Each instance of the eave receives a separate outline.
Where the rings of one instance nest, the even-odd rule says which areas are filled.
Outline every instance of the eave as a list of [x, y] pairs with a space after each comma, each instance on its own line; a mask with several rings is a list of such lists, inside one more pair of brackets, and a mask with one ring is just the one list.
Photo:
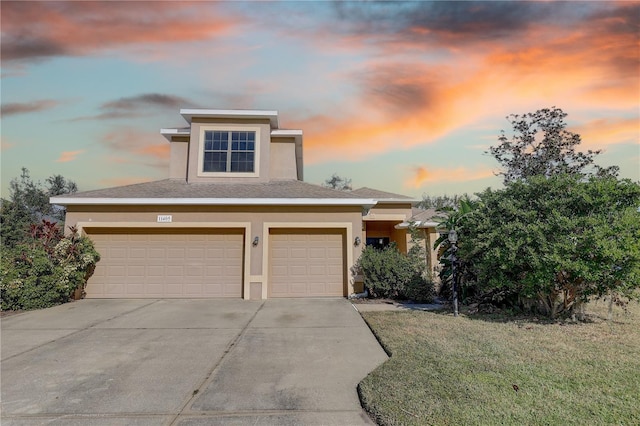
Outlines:
[[339, 199], [297, 198], [93, 198], [59, 197], [50, 197], [50, 203], [60, 205], [195, 205], [201, 205], [220, 206], [224, 205], [243, 206], [360, 206], [366, 208], [371, 208], [377, 203], [373, 200], [369, 199]]

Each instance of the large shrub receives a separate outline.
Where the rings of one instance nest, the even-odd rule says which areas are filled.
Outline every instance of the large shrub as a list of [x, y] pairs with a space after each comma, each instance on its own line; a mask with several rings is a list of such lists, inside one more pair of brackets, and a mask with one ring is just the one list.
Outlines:
[[71, 234], [64, 237], [57, 225], [44, 221], [39, 225], [32, 226], [30, 240], [12, 247], [2, 247], [0, 280], [1, 304], [2, 310], [34, 309], [48, 307], [69, 301], [76, 289], [82, 289], [100, 257], [87, 237], [80, 237], [73, 229]]
[[610, 176], [593, 176], [587, 180], [575, 175], [560, 175], [548, 177], [540, 176], [509, 183], [501, 190], [493, 191], [489, 189], [479, 194], [480, 208], [463, 218], [459, 255], [474, 268], [478, 281], [472, 284], [484, 292], [506, 289], [519, 296], [519, 301], [529, 305], [533, 303], [537, 310], [552, 317], [563, 314], [572, 314], [577, 306], [591, 298], [615, 295], [627, 297], [637, 297], [640, 286], [640, 214], [637, 209], [640, 204], [640, 184], [626, 180], [620, 180]]
[[397, 299], [408, 299], [420, 302], [430, 302], [434, 297], [433, 284], [429, 278], [425, 276], [424, 260], [411, 255], [407, 256], [399, 251], [394, 243], [382, 249], [377, 249], [372, 246], [366, 246], [356, 266], [363, 274], [365, 287], [369, 290], [371, 297], [377, 297]]

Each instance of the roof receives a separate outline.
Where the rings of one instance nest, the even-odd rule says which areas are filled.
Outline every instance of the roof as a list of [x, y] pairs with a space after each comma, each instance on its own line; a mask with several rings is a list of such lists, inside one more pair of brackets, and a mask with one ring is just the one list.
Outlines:
[[418, 222], [435, 222], [434, 218], [443, 215], [435, 209], [425, 209], [427, 210], [416, 208], [412, 208], [412, 216], [411, 221]]
[[417, 203], [421, 201], [404, 195], [392, 193], [366, 187], [361, 188], [357, 189], [350, 192], [352, 195], [356, 195], [358, 197], [365, 197], [374, 199], [379, 202], [386, 203], [409, 203], [413, 204]]
[[278, 111], [272, 110], [245, 110], [199, 109], [181, 109], [180, 113], [187, 122], [191, 124], [193, 117], [205, 118], [203, 117], [216, 118], [228, 118], [251, 119], [269, 119], [271, 128], [276, 129], [279, 127], [278, 122]]
[[261, 183], [188, 183], [183, 180], [166, 179], [157, 181], [69, 194], [51, 198], [50, 203], [64, 205], [108, 204], [159, 205], [179, 204], [188, 205], [344, 205], [373, 206], [376, 202], [370, 198], [311, 184], [296, 180], [277, 180]]
[[401, 229], [407, 228], [412, 224], [419, 228], [436, 228], [440, 221], [437, 217], [442, 214], [435, 209], [427, 209], [425, 210], [417, 208], [412, 208], [412, 217], [408, 220], [397, 225], [396, 224], [396, 228]]

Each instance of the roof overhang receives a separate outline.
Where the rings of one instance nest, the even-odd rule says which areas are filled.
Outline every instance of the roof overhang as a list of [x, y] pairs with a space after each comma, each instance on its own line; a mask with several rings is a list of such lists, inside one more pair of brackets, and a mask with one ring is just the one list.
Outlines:
[[403, 222], [399, 224], [394, 227], [396, 229], [405, 229], [409, 228], [412, 224], [418, 228], [436, 228], [439, 224], [438, 222], [422, 221], [416, 221], [414, 222]]
[[160, 134], [166, 138], [171, 143], [173, 135], [174, 136], [190, 136], [190, 128], [161, 128], [160, 130]]
[[229, 110], [207, 109], [180, 109], [180, 113], [187, 122], [191, 123], [194, 118], [214, 118], [237, 119], [269, 119], [271, 128], [276, 129], [278, 128], [278, 111], [272, 110]]
[[376, 204], [375, 200], [367, 199], [343, 199], [339, 198], [335, 199], [324, 198], [320, 199], [316, 198], [92, 198], [70, 197], [50, 197], [50, 203], [60, 205], [205, 205], [220, 206], [224, 205], [247, 206], [357, 206], [361, 206], [366, 208], [370, 208]]
[[409, 199], [387, 198], [389, 199], [381, 198], [375, 198], [377, 204], [411, 204], [411, 206], [414, 206], [421, 202], [422, 202], [422, 200], [414, 199]]

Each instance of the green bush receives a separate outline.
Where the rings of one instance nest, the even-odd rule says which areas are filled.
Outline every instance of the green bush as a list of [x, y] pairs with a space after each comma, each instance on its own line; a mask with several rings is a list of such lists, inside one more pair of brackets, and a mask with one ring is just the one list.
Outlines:
[[365, 287], [369, 290], [371, 297], [378, 298], [409, 299], [419, 302], [427, 302], [433, 300], [433, 283], [424, 277], [424, 267], [420, 264], [421, 260], [402, 254], [393, 243], [382, 250], [369, 246], [365, 247], [356, 265], [359, 270], [363, 274]]
[[88, 238], [78, 236], [76, 232], [64, 238], [48, 224], [44, 224], [39, 231], [35, 228], [32, 233], [33, 237], [30, 242], [20, 244], [12, 248], [2, 247], [0, 264], [1, 268], [0, 276], [1, 310], [35, 309], [49, 307], [69, 301], [76, 289], [84, 287], [98, 260], [99, 256]]

